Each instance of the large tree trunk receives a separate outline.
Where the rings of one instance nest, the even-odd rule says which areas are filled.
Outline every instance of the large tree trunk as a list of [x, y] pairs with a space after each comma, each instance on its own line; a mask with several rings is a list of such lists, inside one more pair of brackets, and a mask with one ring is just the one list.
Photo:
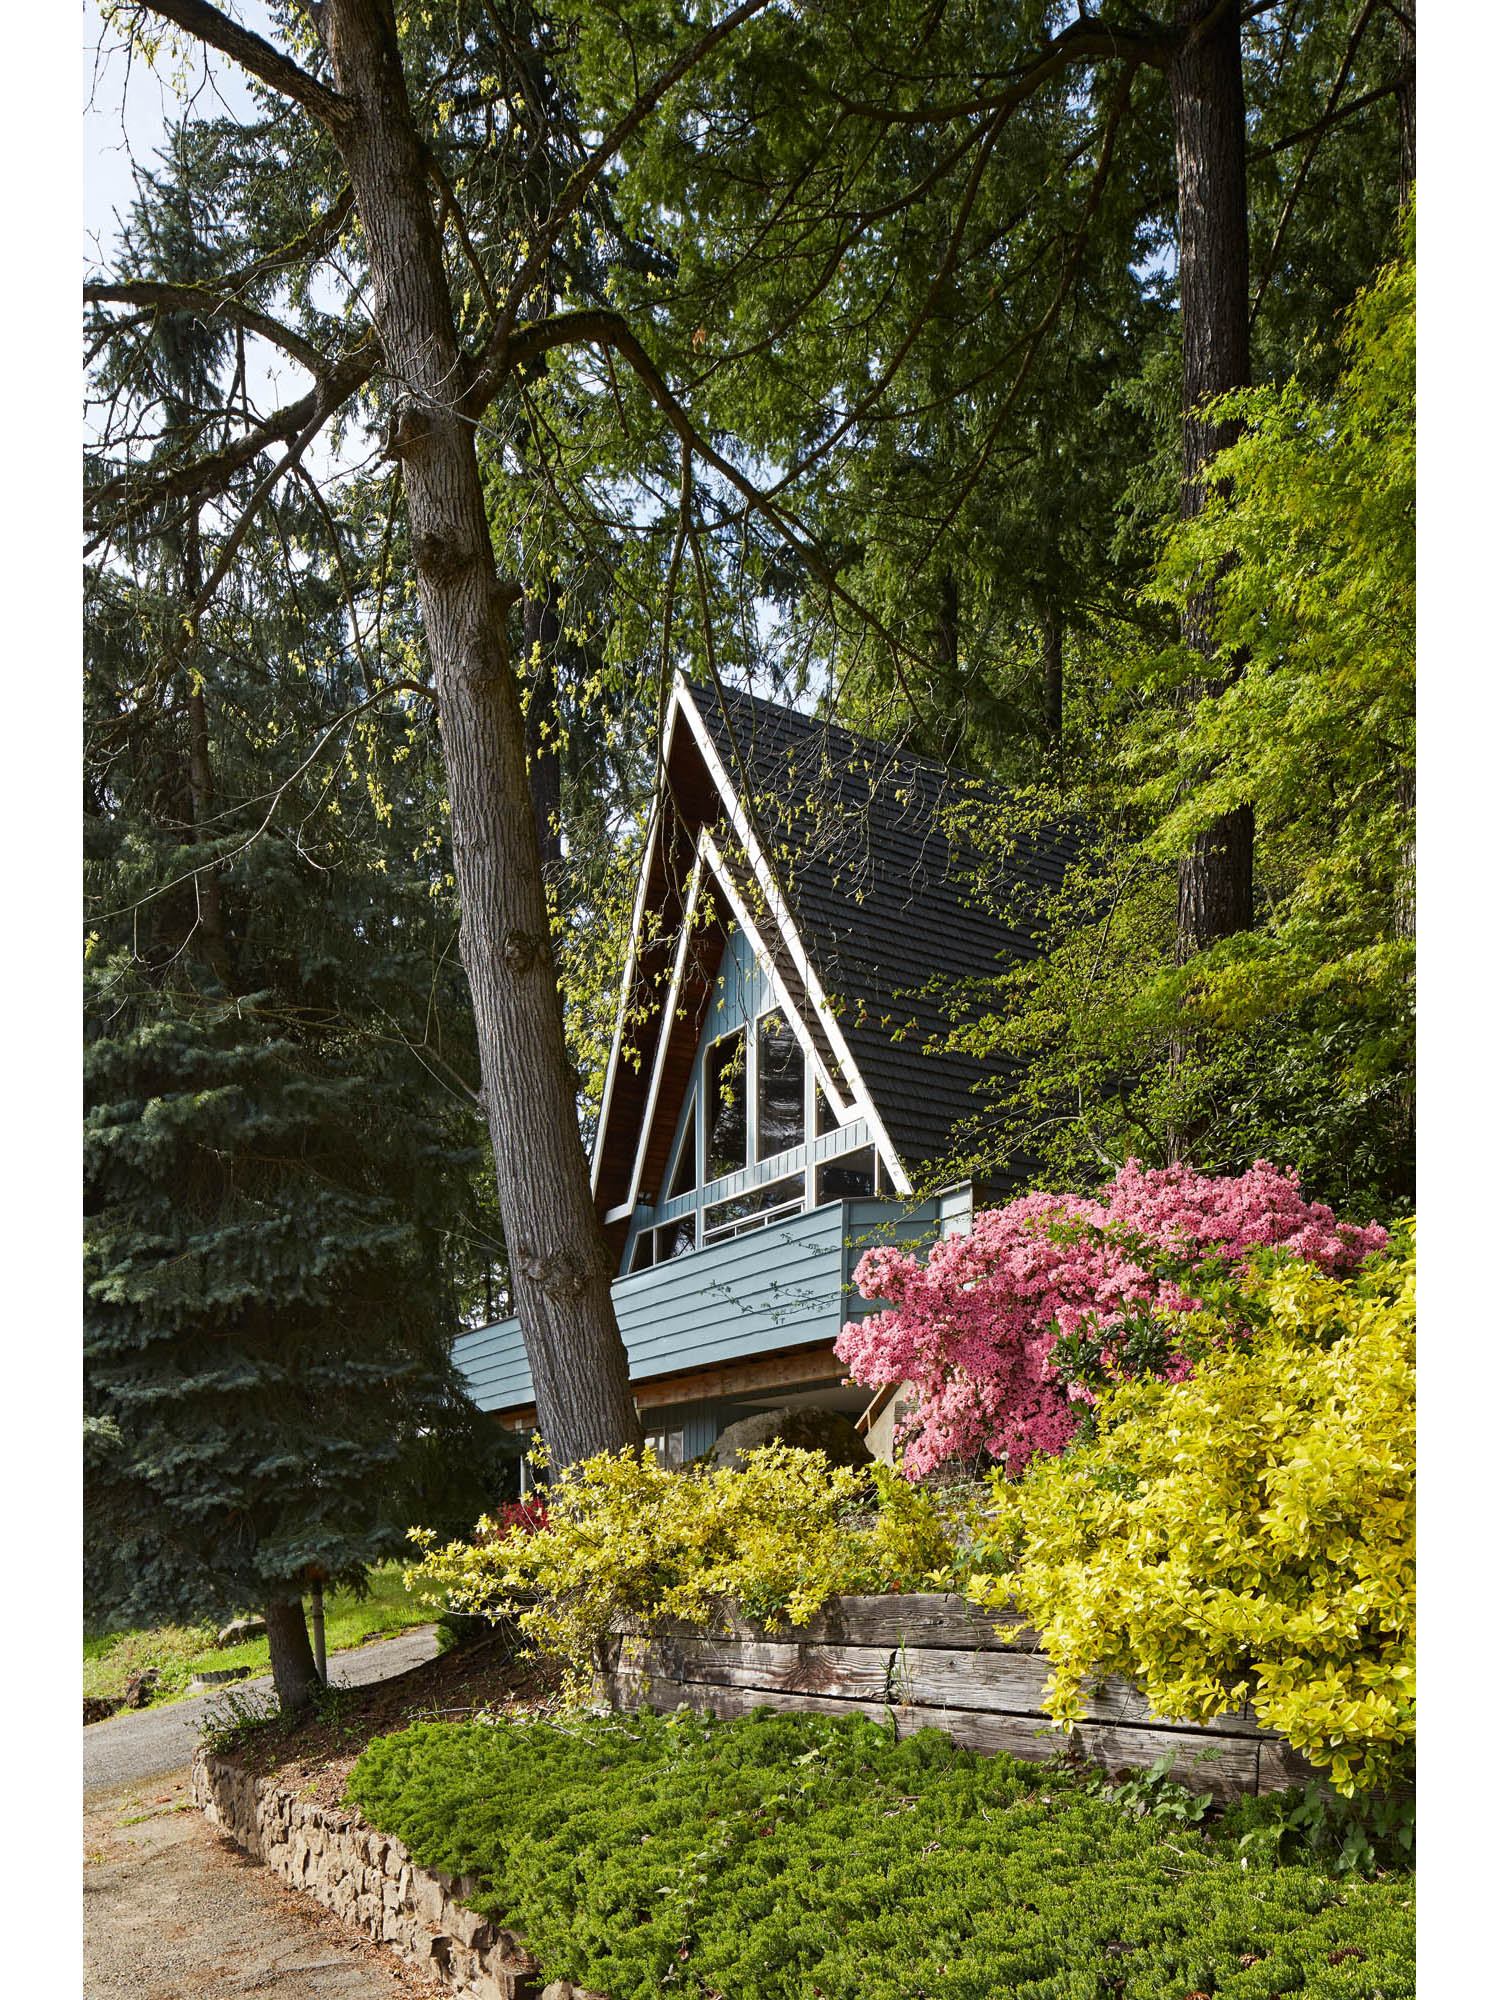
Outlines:
[[[192, 812], [192, 838], [195, 845], [212, 841], [215, 798], [207, 712], [196, 660], [196, 638], [187, 660], [188, 689], [186, 702], [189, 734], [189, 784]], [[227, 993], [234, 991], [221, 886], [217, 867], [210, 866], [196, 873], [193, 879], [198, 909], [196, 934], [200, 955]], [[185, 552], [185, 594], [189, 604], [195, 603], [202, 588], [201, 561], [198, 514], [195, 506], [188, 515]]]
[[[1180, 317], [1183, 352], [1183, 515], [1191, 518], [1209, 497], [1201, 475], [1203, 467], [1234, 435], [1234, 426], [1210, 421], [1202, 406], [1220, 394], [1249, 384], [1249, 262], [1245, 156], [1245, 119], [1238, 10], [1214, 0], [1182, 0], [1177, 19], [1187, 31], [1170, 60], [1169, 76], [1178, 172]], [[1252, 919], [1253, 817], [1247, 805], [1220, 819], [1199, 836], [1179, 865], [1176, 951], [1180, 963], [1221, 937], [1249, 927]], [[1212, 633], [1213, 593], [1211, 585], [1190, 601], [1184, 620], [1184, 637], [1211, 668], [1193, 694], [1214, 695], [1232, 678], [1233, 663], [1217, 659]]]
[[1417, 0], [1406, 0], [1407, 19], [1398, 21], [1397, 36], [1401, 62], [1400, 78], [1395, 94], [1400, 142], [1399, 179], [1399, 200], [1404, 209], [1414, 187], [1416, 171], [1416, 42], [1415, 23]]
[[1043, 720], [1046, 743], [1055, 763], [1060, 765], [1063, 743], [1063, 634], [1055, 605], [1048, 603], [1042, 613], [1042, 674]]
[[329, 0], [317, 16], [338, 88], [355, 109], [337, 136], [369, 253], [374, 318], [388, 376], [401, 387], [392, 447], [400, 456], [423, 620], [439, 703], [450, 803], [456, 881], [462, 910], [461, 947], [476, 1016], [484, 1092], [515, 1298], [533, 1377], [541, 1429], [555, 1464], [643, 1440], [610, 1294], [610, 1274], [579, 1134], [526, 761], [524, 723], [504, 631], [506, 610], [515, 597], [497, 578], [471, 429], [455, 409], [466, 386], [421, 146], [411, 115], [389, 0]]
[[529, 697], [526, 709], [526, 750], [533, 808], [544, 881], [551, 890], [561, 886], [561, 770], [557, 731], [557, 654], [562, 634], [557, 611], [558, 585], [549, 577], [539, 595], [530, 595], [525, 599], [523, 625], [524, 665]]
[[265, 1613], [271, 1668], [276, 1692], [281, 1708], [288, 1711], [304, 1706], [321, 1683], [310, 1643], [302, 1603], [300, 1598], [267, 1602]]

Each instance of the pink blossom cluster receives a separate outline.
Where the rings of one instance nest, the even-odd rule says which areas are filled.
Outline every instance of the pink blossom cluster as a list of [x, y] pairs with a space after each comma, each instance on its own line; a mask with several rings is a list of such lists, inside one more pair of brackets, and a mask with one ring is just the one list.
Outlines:
[[[1198, 1302], [1131, 1257], [1130, 1237], [1199, 1266], [1211, 1257], [1238, 1264], [1256, 1248], [1282, 1248], [1329, 1274], [1347, 1274], [1388, 1240], [1384, 1228], [1340, 1223], [1327, 1205], [1303, 1199], [1297, 1175], [1260, 1160], [1242, 1176], [1205, 1176], [1183, 1166], [1147, 1170], [1131, 1159], [1096, 1199], [1036, 1192], [974, 1216], [971, 1230], [936, 1244], [925, 1265], [907, 1251], [885, 1247], [865, 1253], [853, 1275], [864, 1298], [889, 1300], [889, 1308], [844, 1326], [835, 1349], [855, 1380], [870, 1387], [910, 1381], [917, 1406], [903, 1433], [905, 1471], [914, 1479], [951, 1457], [972, 1458], [983, 1448], [1019, 1472], [1034, 1454], [1056, 1454], [1073, 1437], [1079, 1421], [1078, 1392], [1050, 1362], [1057, 1338], [1083, 1330], [1106, 1332], [1129, 1314], [1190, 1312]], [[1057, 1225], [1073, 1222], [1108, 1230], [1104, 1239], [1056, 1240]], [[1177, 1355], [1167, 1372], [1180, 1377], [1191, 1365]]]

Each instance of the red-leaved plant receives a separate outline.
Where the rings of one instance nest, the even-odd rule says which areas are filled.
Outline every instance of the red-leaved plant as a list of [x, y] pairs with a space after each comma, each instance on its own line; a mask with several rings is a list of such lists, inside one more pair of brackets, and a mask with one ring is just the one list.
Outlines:
[[488, 1520], [487, 1530], [476, 1538], [482, 1542], [497, 1542], [513, 1534], [532, 1535], [547, 1525], [547, 1508], [543, 1497], [536, 1495], [529, 1499], [502, 1504]]

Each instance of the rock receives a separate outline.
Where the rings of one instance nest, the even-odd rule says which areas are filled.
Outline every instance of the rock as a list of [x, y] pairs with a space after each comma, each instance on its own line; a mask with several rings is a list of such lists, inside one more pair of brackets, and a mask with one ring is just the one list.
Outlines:
[[218, 1648], [224, 1648], [243, 1643], [248, 1640], [265, 1636], [267, 1631], [265, 1620], [259, 1616], [247, 1615], [234, 1620], [218, 1631], [216, 1641]]
[[122, 1706], [132, 1709], [141, 1709], [148, 1705], [152, 1693], [159, 1683], [160, 1675], [157, 1669], [148, 1669], [127, 1681]]
[[218, 1670], [201, 1670], [193, 1675], [190, 1682], [190, 1690], [199, 1691], [214, 1686], [233, 1683], [249, 1676], [252, 1670], [249, 1666], [239, 1666]]
[[85, 1726], [110, 1718], [121, 1708], [123, 1702], [118, 1698], [92, 1697], [84, 1696], [83, 1701], [83, 1722]]
[[758, 1413], [730, 1425], [719, 1437], [712, 1451], [712, 1462], [721, 1468], [742, 1469], [744, 1452], [776, 1441], [801, 1449], [822, 1451], [833, 1466], [858, 1467], [873, 1462], [873, 1455], [851, 1422], [840, 1413], [817, 1408], [781, 1409]]

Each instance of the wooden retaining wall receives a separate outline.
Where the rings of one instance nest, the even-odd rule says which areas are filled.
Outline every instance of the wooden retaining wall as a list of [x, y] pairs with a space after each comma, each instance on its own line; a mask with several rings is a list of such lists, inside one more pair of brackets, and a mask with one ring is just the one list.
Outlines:
[[[716, 1635], [683, 1623], [619, 1631], [606, 1650], [601, 1690], [615, 1708], [691, 1706], [730, 1719], [763, 1707], [837, 1715], [859, 1713], [908, 1734], [923, 1727], [939, 1727], [964, 1747], [1044, 1761], [1067, 1744], [1040, 1706], [1050, 1667], [1033, 1631], [1012, 1614], [983, 1612], [953, 1593], [835, 1598], [804, 1627], [771, 1630], [742, 1619]], [[1248, 1707], [1203, 1725], [1158, 1719], [1139, 1690], [1113, 1676], [1097, 1688], [1071, 1738], [1079, 1753], [1115, 1773], [1145, 1767], [1171, 1752], [1174, 1780], [1222, 1799], [1304, 1783], [1312, 1767], [1282, 1739], [1257, 1725]]]

